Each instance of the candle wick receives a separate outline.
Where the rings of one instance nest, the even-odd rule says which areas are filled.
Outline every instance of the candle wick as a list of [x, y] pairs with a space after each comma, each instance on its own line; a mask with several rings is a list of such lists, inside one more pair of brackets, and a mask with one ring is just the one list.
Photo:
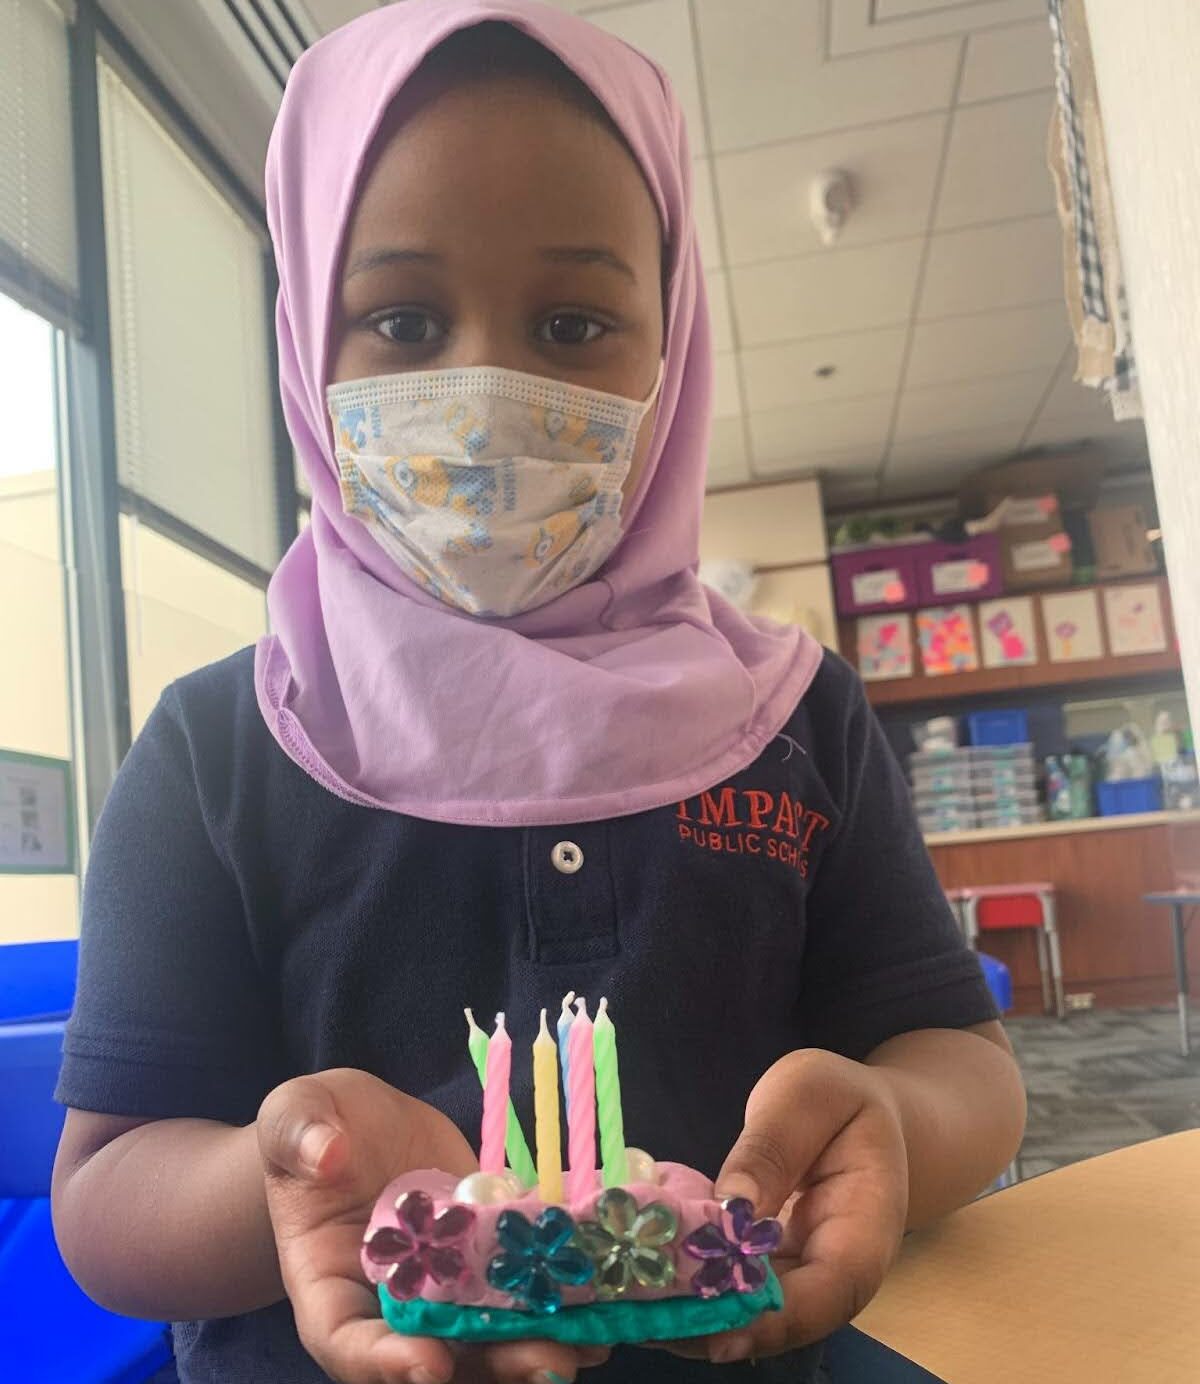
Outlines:
[[477, 1025], [472, 1009], [468, 1007], [463, 1011], [468, 1023], [469, 1033], [473, 1033], [482, 1032]]
[[501, 1012], [496, 1015], [496, 1032], [498, 1033], [505, 1032], [505, 1016], [503, 1012]]
[[602, 997], [597, 1008], [597, 1019], [604, 1017], [607, 1018], [608, 1004], [607, 997]]
[[564, 997], [561, 1004], [561, 1017], [570, 1017], [571, 1006], [575, 999], [575, 991], [569, 991]]
[[584, 1018], [588, 1018], [587, 1011], [587, 1001], [585, 997], [578, 997], [575, 1001], [575, 1006], [579, 1015]]
[[543, 1008], [540, 1015], [539, 1037], [550, 1040], [550, 1035], [547, 1020], [547, 1010]]

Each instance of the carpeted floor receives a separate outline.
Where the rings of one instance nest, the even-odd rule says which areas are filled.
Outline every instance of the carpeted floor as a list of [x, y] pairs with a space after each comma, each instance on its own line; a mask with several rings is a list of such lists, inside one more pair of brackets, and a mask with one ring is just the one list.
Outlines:
[[1073, 1013], [1061, 1022], [1051, 1018], [1011, 1018], [1005, 1023], [1025, 1076], [1030, 1113], [1019, 1165], [1024, 1178], [1088, 1157], [1157, 1136], [1200, 1126], [1200, 1014], [1192, 1016], [1193, 1054], [1185, 1059], [1179, 1053], [1176, 1009], [1086, 1011]]

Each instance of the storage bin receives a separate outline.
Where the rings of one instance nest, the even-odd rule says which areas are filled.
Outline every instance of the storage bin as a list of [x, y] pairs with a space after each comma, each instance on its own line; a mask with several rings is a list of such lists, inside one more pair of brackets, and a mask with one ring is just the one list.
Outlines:
[[935, 793], [960, 792], [969, 794], [972, 781], [972, 770], [968, 765], [948, 764], [943, 766], [918, 767], [912, 770], [911, 781], [914, 793]]
[[1096, 785], [1099, 814], [1105, 816], [1156, 811], [1162, 806], [1162, 786], [1160, 777], [1155, 776], [1147, 778], [1102, 782]]
[[1000, 711], [985, 711], [967, 714], [966, 720], [971, 746], [986, 747], [1028, 743], [1029, 739], [1027, 713], [1021, 710], [1004, 710]]
[[934, 605], [987, 599], [1000, 595], [1003, 590], [1003, 582], [1000, 539], [996, 533], [986, 533], [957, 544], [935, 541], [922, 546], [917, 553], [917, 573], [920, 605]]
[[838, 613], [844, 617], [915, 609], [918, 604], [918, 552], [929, 545], [928, 540], [915, 543], [884, 546], [877, 545], [832, 552], [831, 563]]

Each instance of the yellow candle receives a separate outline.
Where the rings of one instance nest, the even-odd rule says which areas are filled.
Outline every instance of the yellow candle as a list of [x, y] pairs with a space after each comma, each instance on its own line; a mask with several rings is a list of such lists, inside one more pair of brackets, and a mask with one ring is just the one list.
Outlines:
[[539, 1196], [545, 1204], [561, 1203], [563, 1195], [559, 1098], [558, 1047], [548, 1030], [546, 1009], [541, 1011], [540, 1031], [533, 1045], [536, 1150]]

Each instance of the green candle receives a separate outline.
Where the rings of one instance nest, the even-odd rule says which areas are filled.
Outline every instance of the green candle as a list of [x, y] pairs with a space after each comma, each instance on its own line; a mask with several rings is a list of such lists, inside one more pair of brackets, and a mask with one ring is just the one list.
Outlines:
[[[538, 1180], [534, 1162], [510, 1098], [507, 1115], [506, 1150], [509, 1166], [527, 1188], [535, 1186]], [[471, 1059], [476, 1069], [481, 1088], [486, 1087], [486, 1069], [488, 1045], [488, 1037], [476, 1024], [472, 1011], [469, 1007], [464, 1011], [468, 1024], [468, 1046]]]
[[627, 1180], [627, 1163], [615, 1031], [607, 1010], [607, 1000], [601, 998], [594, 1024], [594, 1060], [599, 1137], [604, 1183], [606, 1187], [622, 1186]]

